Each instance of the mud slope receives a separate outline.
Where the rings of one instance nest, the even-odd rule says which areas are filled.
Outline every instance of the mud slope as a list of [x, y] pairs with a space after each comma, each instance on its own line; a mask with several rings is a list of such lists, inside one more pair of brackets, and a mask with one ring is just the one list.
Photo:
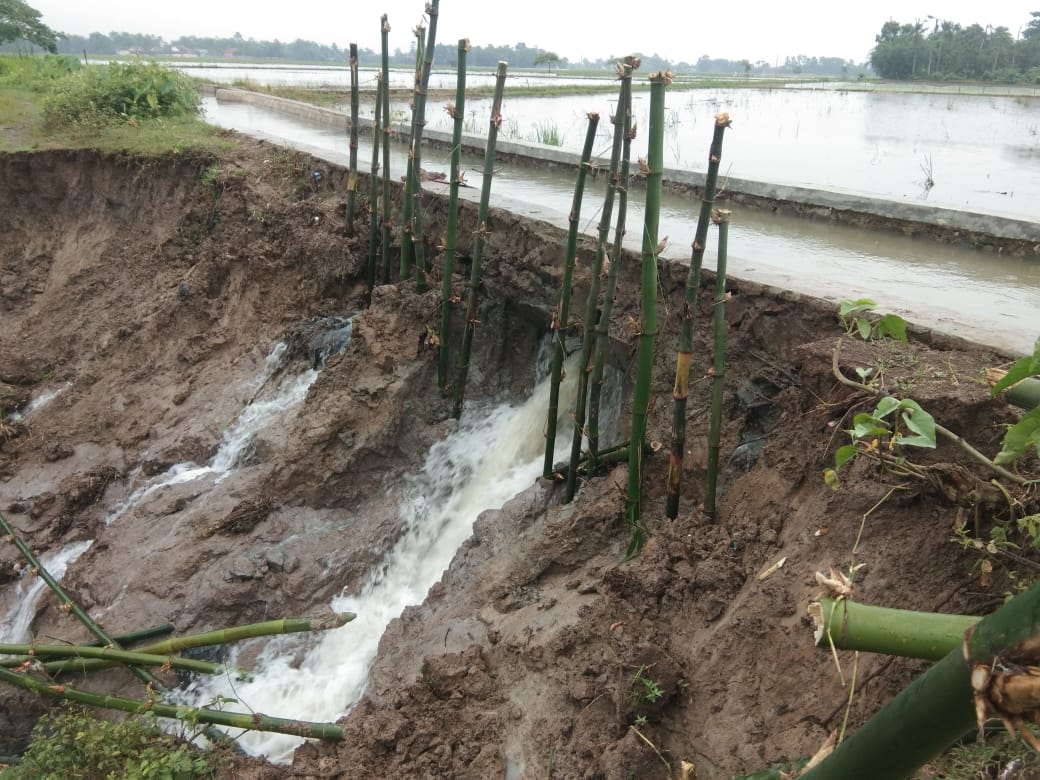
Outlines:
[[[22, 409], [24, 421], [5, 421], [0, 446], [0, 510], [40, 551], [57, 551], [75, 540], [96, 540], [64, 577], [74, 594], [112, 633], [168, 621], [185, 631], [326, 611], [331, 597], [358, 584], [402, 532], [397, 485], [455, 425], [436, 388], [436, 354], [426, 335], [439, 319], [439, 293], [415, 294], [412, 283], [380, 286], [368, 297], [361, 279], [367, 232], [345, 238], [341, 200], [344, 172], [263, 143], [242, 141], [221, 159], [110, 157], [87, 152], [0, 156], [0, 379], [5, 412]], [[865, 601], [949, 611], [985, 610], [1002, 597], [1001, 571], [987, 590], [972, 575], [975, 558], [947, 540], [958, 515], [973, 509], [967, 495], [985, 474], [964, 463], [965, 494], [912, 487], [892, 493], [883, 476], [857, 465], [836, 493], [821, 480], [851, 412], [865, 403], [833, 380], [829, 364], [838, 326], [830, 306], [737, 280], [731, 282], [721, 510], [713, 523], [698, 510], [706, 461], [708, 330], [700, 327], [694, 359], [685, 495], [679, 520], [663, 521], [667, 447], [648, 459], [648, 545], [641, 556], [625, 564], [624, 466], [584, 483], [577, 503], [561, 507], [559, 486], [541, 480], [498, 511], [486, 512], [424, 604], [408, 608], [384, 635], [365, 698], [346, 719], [343, 746], [307, 745], [291, 766], [252, 770], [269, 777], [585, 778], [668, 777], [682, 758], [696, 762], [700, 778], [719, 778], [812, 751], [841, 718], [846, 694], [827, 655], [813, 649], [805, 615], [816, 569], [848, 565], [861, 524], [859, 595]], [[492, 215], [470, 398], [523, 397], [534, 384], [535, 359], [561, 272], [562, 234], [497, 210]], [[946, 425], [992, 453], [1011, 410], [986, 395], [978, 373], [996, 357], [921, 331], [909, 349], [846, 350], [844, 368], [883, 364], [891, 387], [905, 387]], [[143, 496], [139, 489], [178, 463], [207, 463], [243, 406], [309, 366], [329, 318], [356, 314], [350, 344], [328, 360], [301, 400], [255, 438], [235, 468], [202, 495], [194, 482], [170, 483]], [[650, 433], [666, 443], [684, 268], [669, 262], [661, 268], [662, 316]], [[920, 664], [863, 657], [851, 721], [861, 721], [921, 668]], [[613, 335], [617, 375], [625, 386], [635, 345], [637, 260], [626, 260]], [[31, 704], [1, 690], [0, 753], [17, 750], [33, 720]], [[32, 627], [36, 634], [82, 640], [82, 630], [45, 599]], [[13, 598], [17, 551], [0, 547], [0, 616]], [[583, 246], [573, 311], [581, 311], [590, 255]], [[927, 458], [936, 463], [961, 463], [961, 453], [945, 444]], [[276, 371], [263, 374], [267, 358], [279, 342], [287, 346]], [[435, 196], [427, 212], [442, 223], [446, 203]], [[757, 574], [782, 557], [787, 564], [763, 581]], [[463, 294], [468, 259], [462, 257], [455, 292]], [[475, 229], [473, 210], [463, 206], [462, 230]], [[701, 322], [711, 305], [707, 286], [700, 299]], [[28, 399], [50, 401], [28, 412]]]

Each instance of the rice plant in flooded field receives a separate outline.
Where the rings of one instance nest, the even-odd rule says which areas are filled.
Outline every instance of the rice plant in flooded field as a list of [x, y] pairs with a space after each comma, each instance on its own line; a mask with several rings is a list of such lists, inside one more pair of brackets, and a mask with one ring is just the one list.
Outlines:
[[563, 136], [560, 132], [556, 123], [549, 120], [543, 120], [535, 124], [529, 140], [546, 145], [557, 146], [563, 146]]

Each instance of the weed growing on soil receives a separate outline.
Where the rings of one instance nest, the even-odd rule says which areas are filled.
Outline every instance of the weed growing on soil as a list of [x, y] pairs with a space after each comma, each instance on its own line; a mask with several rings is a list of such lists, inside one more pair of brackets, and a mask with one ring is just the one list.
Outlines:
[[96, 720], [86, 709], [71, 705], [56, 709], [41, 718], [33, 732], [33, 739], [21, 764], [0, 772], [0, 780], [65, 780], [69, 778], [124, 778], [128, 780], [192, 780], [214, 777], [227, 759], [219, 753], [203, 753], [180, 740], [161, 731], [154, 718], [134, 717], [118, 721]]
[[1014, 740], [1002, 735], [983, 742], [969, 742], [956, 745], [916, 774], [914, 780], [968, 779], [1007, 778], [1027, 778], [1040, 776], [1040, 757], [1020, 740]]
[[155, 63], [112, 63], [75, 72], [57, 82], [53, 90], [43, 101], [43, 119], [49, 128], [63, 128], [102, 124], [113, 121], [134, 122], [165, 117], [197, 116], [201, 109], [201, 100], [192, 80], [183, 74]]
[[[659, 682], [646, 674], [648, 668], [644, 665], [637, 669], [631, 681], [629, 694], [637, 710], [641, 706], [645, 704], [653, 704], [659, 701], [665, 694]], [[635, 716], [635, 726], [646, 726], [647, 718], [645, 714], [637, 712]]]
[[107, 151], [124, 151], [147, 154], [176, 154], [190, 149], [223, 150], [232, 144], [219, 129], [205, 124], [198, 116], [199, 98], [190, 79], [156, 65], [120, 66], [118, 78], [110, 65], [83, 69], [75, 57], [0, 57], [0, 112], [5, 118], [5, 132], [0, 139], [0, 151], [84, 147]]
[[[1007, 429], [1000, 453], [992, 460], [959, 436], [943, 427], [913, 399], [891, 395], [885, 385], [884, 366], [878, 363], [870, 367], [856, 369], [860, 382], [843, 377], [838, 362], [842, 342], [855, 334], [866, 340], [889, 338], [906, 342], [906, 324], [896, 315], [872, 316], [874, 302], [867, 299], [842, 301], [838, 312], [845, 331], [834, 349], [832, 369], [837, 380], [878, 401], [872, 411], [856, 414], [847, 432], [852, 442], [836, 449], [835, 466], [824, 471], [824, 481], [834, 490], [841, 489], [837, 471], [855, 458], [866, 458], [876, 463], [884, 473], [906, 481], [898, 489], [914, 484], [960, 506], [953, 541], [980, 554], [977, 566], [983, 586], [989, 586], [996, 559], [1004, 562], [1011, 595], [1032, 583], [1024, 577], [1014, 567], [1027, 565], [1034, 574], [1038, 566], [1018, 551], [1021, 544], [1040, 549], [1040, 505], [1035, 488], [1040, 481], [1005, 469], [1035, 451], [1040, 455], [1040, 408], [1034, 408]], [[954, 464], [913, 462], [905, 447], [936, 449], [937, 435], [955, 444], [988, 471], [988, 481]], [[1004, 378], [993, 387], [994, 394], [1040, 371], [1040, 338], [1032, 355], [1017, 361]], [[902, 391], [913, 382], [891, 381], [892, 388]], [[906, 361], [904, 367], [921, 368], [915, 361]]]

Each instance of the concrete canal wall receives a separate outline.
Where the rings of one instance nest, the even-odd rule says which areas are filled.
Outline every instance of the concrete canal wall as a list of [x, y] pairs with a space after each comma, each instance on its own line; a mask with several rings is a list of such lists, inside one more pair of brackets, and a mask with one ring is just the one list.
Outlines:
[[[727, 178], [716, 202], [721, 206], [733, 204], [816, 220], [823, 220], [921, 237], [945, 243], [976, 247], [984, 251], [1040, 257], [1040, 223], [992, 214], [895, 201], [837, 189], [825, 190], [744, 179]], [[205, 93], [215, 96], [218, 101], [247, 103], [301, 120], [348, 132], [349, 117], [345, 112], [246, 90], [211, 85], [204, 88]], [[511, 164], [576, 171], [581, 155], [554, 147], [533, 143], [497, 140], [495, 157]], [[704, 181], [704, 173], [664, 168], [665, 188], [699, 197]], [[451, 133], [429, 129], [424, 132], [424, 141], [431, 146], [449, 148], [451, 143]], [[476, 135], [463, 135], [463, 147], [466, 152], [483, 155], [484, 137]], [[410, 131], [406, 124], [393, 126], [393, 136], [402, 143]], [[358, 130], [363, 134], [371, 134], [371, 119], [360, 118]]]

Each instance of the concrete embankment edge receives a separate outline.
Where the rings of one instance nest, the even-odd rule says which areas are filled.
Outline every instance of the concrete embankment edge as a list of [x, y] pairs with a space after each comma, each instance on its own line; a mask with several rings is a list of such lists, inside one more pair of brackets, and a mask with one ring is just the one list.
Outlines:
[[[728, 201], [744, 206], [807, 218], [897, 232], [953, 244], [977, 247], [984, 250], [1023, 256], [1040, 256], [1040, 223], [992, 214], [895, 201], [847, 191], [814, 189], [785, 184], [730, 178], [717, 202], [724, 207]], [[297, 101], [235, 88], [208, 86], [203, 90], [220, 101], [246, 103], [285, 114], [298, 119], [347, 131], [349, 118], [344, 112]], [[546, 145], [498, 140], [495, 156], [505, 162], [534, 167], [577, 168], [580, 158], [578, 154]], [[704, 183], [704, 173], [665, 168], [665, 186], [674, 191], [699, 195]], [[424, 141], [431, 146], [450, 147], [451, 134], [428, 129], [424, 133]], [[484, 138], [476, 135], [464, 135], [463, 144], [466, 151], [483, 154]], [[392, 135], [399, 140], [408, 137], [409, 127], [396, 124]], [[371, 134], [371, 119], [360, 118], [359, 132]]]

